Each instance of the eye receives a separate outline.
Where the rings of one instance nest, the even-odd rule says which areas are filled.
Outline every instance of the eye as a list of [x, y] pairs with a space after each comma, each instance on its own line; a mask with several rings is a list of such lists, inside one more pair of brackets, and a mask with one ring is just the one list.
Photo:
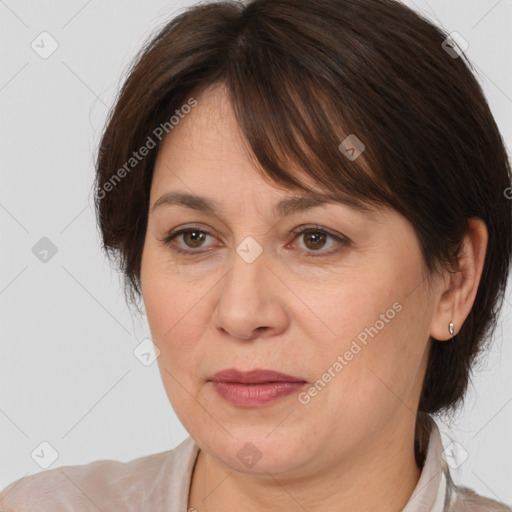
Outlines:
[[[292, 234], [296, 235], [294, 239], [304, 240], [304, 248], [300, 249], [305, 252], [307, 257], [326, 256], [335, 253], [341, 250], [339, 246], [345, 247], [350, 245], [350, 241], [343, 236], [331, 233], [323, 228], [316, 226], [306, 228], [293, 230]], [[196, 227], [187, 227], [171, 233], [165, 238], [160, 240], [164, 245], [170, 247], [174, 252], [189, 255], [196, 255], [205, 252], [197, 250], [206, 247], [204, 244], [208, 237], [214, 238], [210, 233]], [[181, 239], [184, 245], [181, 246], [173, 241]], [[330, 249], [323, 250], [326, 246]], [[327, 244], [331, 239], [331, 245]]]
[[[293, 233], [298, 236], [294, 239], [298, 239], [304, 242], [305, 251], [311, 253], [321, 253], [319, 254], [308, 254], [308, 256], [316, 257], [317, 256], [326, 256], [337, 252], [341, 249], [337, 246], [341, 245], [345, 247], [350, 245], [350, 241], [344, 237], [331, 233], [323, 228], [316, 226], [307, 228], [294, 230]], [[328, 250], [323, 250], [327, 244]], [[332, 244], [328, 244], [330, 238]]]
[[[203, 247], [203, 243], [210, 234], [207, 232], [198, 228], [192, 227], [184, 228], [170, 234], [167, 237], [160, 241], [165, 245], [169, 247], [174, 251], [178, 253], [189, 254], [199, 253], [199, 251], [193, 250]], [[184, 243], [186, 248], [180, 247], [172, 242], [179, 237]], [[192, 250], [185, 249], [187, 248]]]

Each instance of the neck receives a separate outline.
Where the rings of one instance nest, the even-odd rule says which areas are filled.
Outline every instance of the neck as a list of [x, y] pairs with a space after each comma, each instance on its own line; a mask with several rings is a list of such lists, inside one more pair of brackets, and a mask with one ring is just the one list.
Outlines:
[[354, 456], [337, 461], [336, 465], [325, 468], [324, 472], [289, 479], [284, 475], [252, 475], [235, 471], [212, 457], [204, 451], [199, 452], [192, 476], [188, 508], [200, 512], [215, 512], [219, 510], [241, 510], [252, 512], [264, 510], [283, 512], [302, 509], [311, 512], [330, 510], [345, 512], [357, 510], [362, 512], [378, 510], [382, 512], [401, 510], [405, 507], [419, 479], [421, 471], [417, 464], [414, 450], [415, 424], [411, 417], [404, 417], [399, 425], [395, 423], [380, 430], [378, 438], [367, 440], [356, 450]]

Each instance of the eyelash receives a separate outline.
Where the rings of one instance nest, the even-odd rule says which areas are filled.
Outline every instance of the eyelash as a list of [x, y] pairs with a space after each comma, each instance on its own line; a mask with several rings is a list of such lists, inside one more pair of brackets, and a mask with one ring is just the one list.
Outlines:
[[[192, 256], [201, 254], [207, 251], [192, 250], [186, 250], [176, 246], [171, 243], [174, 239], [183, 234], [191, 232], [198, 232], [206, 235], [213, 236], [208, 232], [196, 227], [190, 227], [184, 228], [170, 234], [166, 238], [159, 240], [165, 245], [175, 252], [181, 254]], [[293, 240], [306, 233], [319, 233], [327, 235], [340, 244], [345, 247], [349, 246], [352, 243], [348, 239], [334, 234], [322, 228], [313, 226], [302, 229], [296, 229], [291, 232], [295, 235]], [[319, 250], [317, 251], [306, 251], [306, 257], [313, 257], [328, 256], [338, 252], [342, 249], [336, 248], [326, 251]]]

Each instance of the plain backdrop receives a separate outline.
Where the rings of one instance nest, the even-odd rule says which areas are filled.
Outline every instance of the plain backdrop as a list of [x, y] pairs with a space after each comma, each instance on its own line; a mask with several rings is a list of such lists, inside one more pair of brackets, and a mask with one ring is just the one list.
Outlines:
[[[133, 318], [124, 301], [118, 276], [101, 253], [91, 194], [95, 153], [102, 127], [128, 64], [147, 37], [183, 8], [196, 2], [94, 0], [40, 1], [32, 0], [0, 0], [0, 156], [1, 160], [0, 219], [2, 237], [0, 279], [1, 344], [0, 365], [0, 488], [20, 477], [51, 467], [86, 463], [100, 459], [128, 460], [173, 448], [187, 436], [165, 396], [156, 362], [146, 367], [132, 352], [150, 333], [145, 319]], [[449, 445], [454, 479], [488, 496], [512, 504], [511, 468], [512, 384], [511, 302], [509, 293], [491, 351], [482, 362], [467, 396], [465, 407], [454, 421], [441, 423], [445, 446]], [[512, 77], [510, 51], [512, 47], [512, 2], [508, 0], [420, 0], [405, 2], [450, 32], [457, 31], [469, 44], [466, 53], [476, 67], [478, 76], [508, 147], [512, 144]]]

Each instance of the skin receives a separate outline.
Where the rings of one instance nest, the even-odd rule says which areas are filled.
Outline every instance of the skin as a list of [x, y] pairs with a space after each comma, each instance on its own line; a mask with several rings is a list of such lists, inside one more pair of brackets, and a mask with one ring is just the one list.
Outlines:
[[[458, 274], [441, 273], [428, 282], [416, 236], [409, 222], [397, 212], [381, 208], [368, 215], [340, 203], [323, 205], [283, 217], [272, 217], [272, 208], [279, 200], [304, 194], [266, 180], [248, 153], [223, 85], [216, 85], [195, 96], [199, 103], [166, 138], [156, 161], [150, 195], [150, 211], [141, 267], [142, 294], [153, 340], [161, 352], [158, 361], [165, 390], [178, 418], [201, 449], [193, 472], [188, 505], [198, 511], [237, 510], [276, 510], [399, 511], [406, 505], [421, 475], [413, 454], [415, 418], [426, 366], [430, 335], [441, 342], [451, 338], [447, 325], [453, 320], [456, 333], [469, 313], [478, 288], [487, 244], [487, 229], [480, 219], [470, 221]], [[402, 307], [323, 389], [304, 406], [296, 393], [263, 408], [239, 408], [225, 401], [215, 391], [207, 379], [221, 369], [271, 368], [315, 384], [364, 329], [374, 325], [396, 302]], [[222, 210], [214, 214], [176, 205], [153, 206], [162, 195], [173, 190], [207, 197], [219, 202]], [[293, 234], [294, 228], [317, 226], [350, 240], [349, 246], [329, 237], [315, 246], [310, 234]], [[248, 235], [255, 239], [264, 252], [249, 264], [235, 250]], [[209, 233], [202, 242], [181, 234], [166, 246], [161, 240], [184, 226]], [[249, 441], [262, 456], [257, 463], [248, 468], [236, 454]], [[199, 253], [192, 255], [178, 254], [171, 246]], [[321, 190], [303, 175], [306, 183]]]

